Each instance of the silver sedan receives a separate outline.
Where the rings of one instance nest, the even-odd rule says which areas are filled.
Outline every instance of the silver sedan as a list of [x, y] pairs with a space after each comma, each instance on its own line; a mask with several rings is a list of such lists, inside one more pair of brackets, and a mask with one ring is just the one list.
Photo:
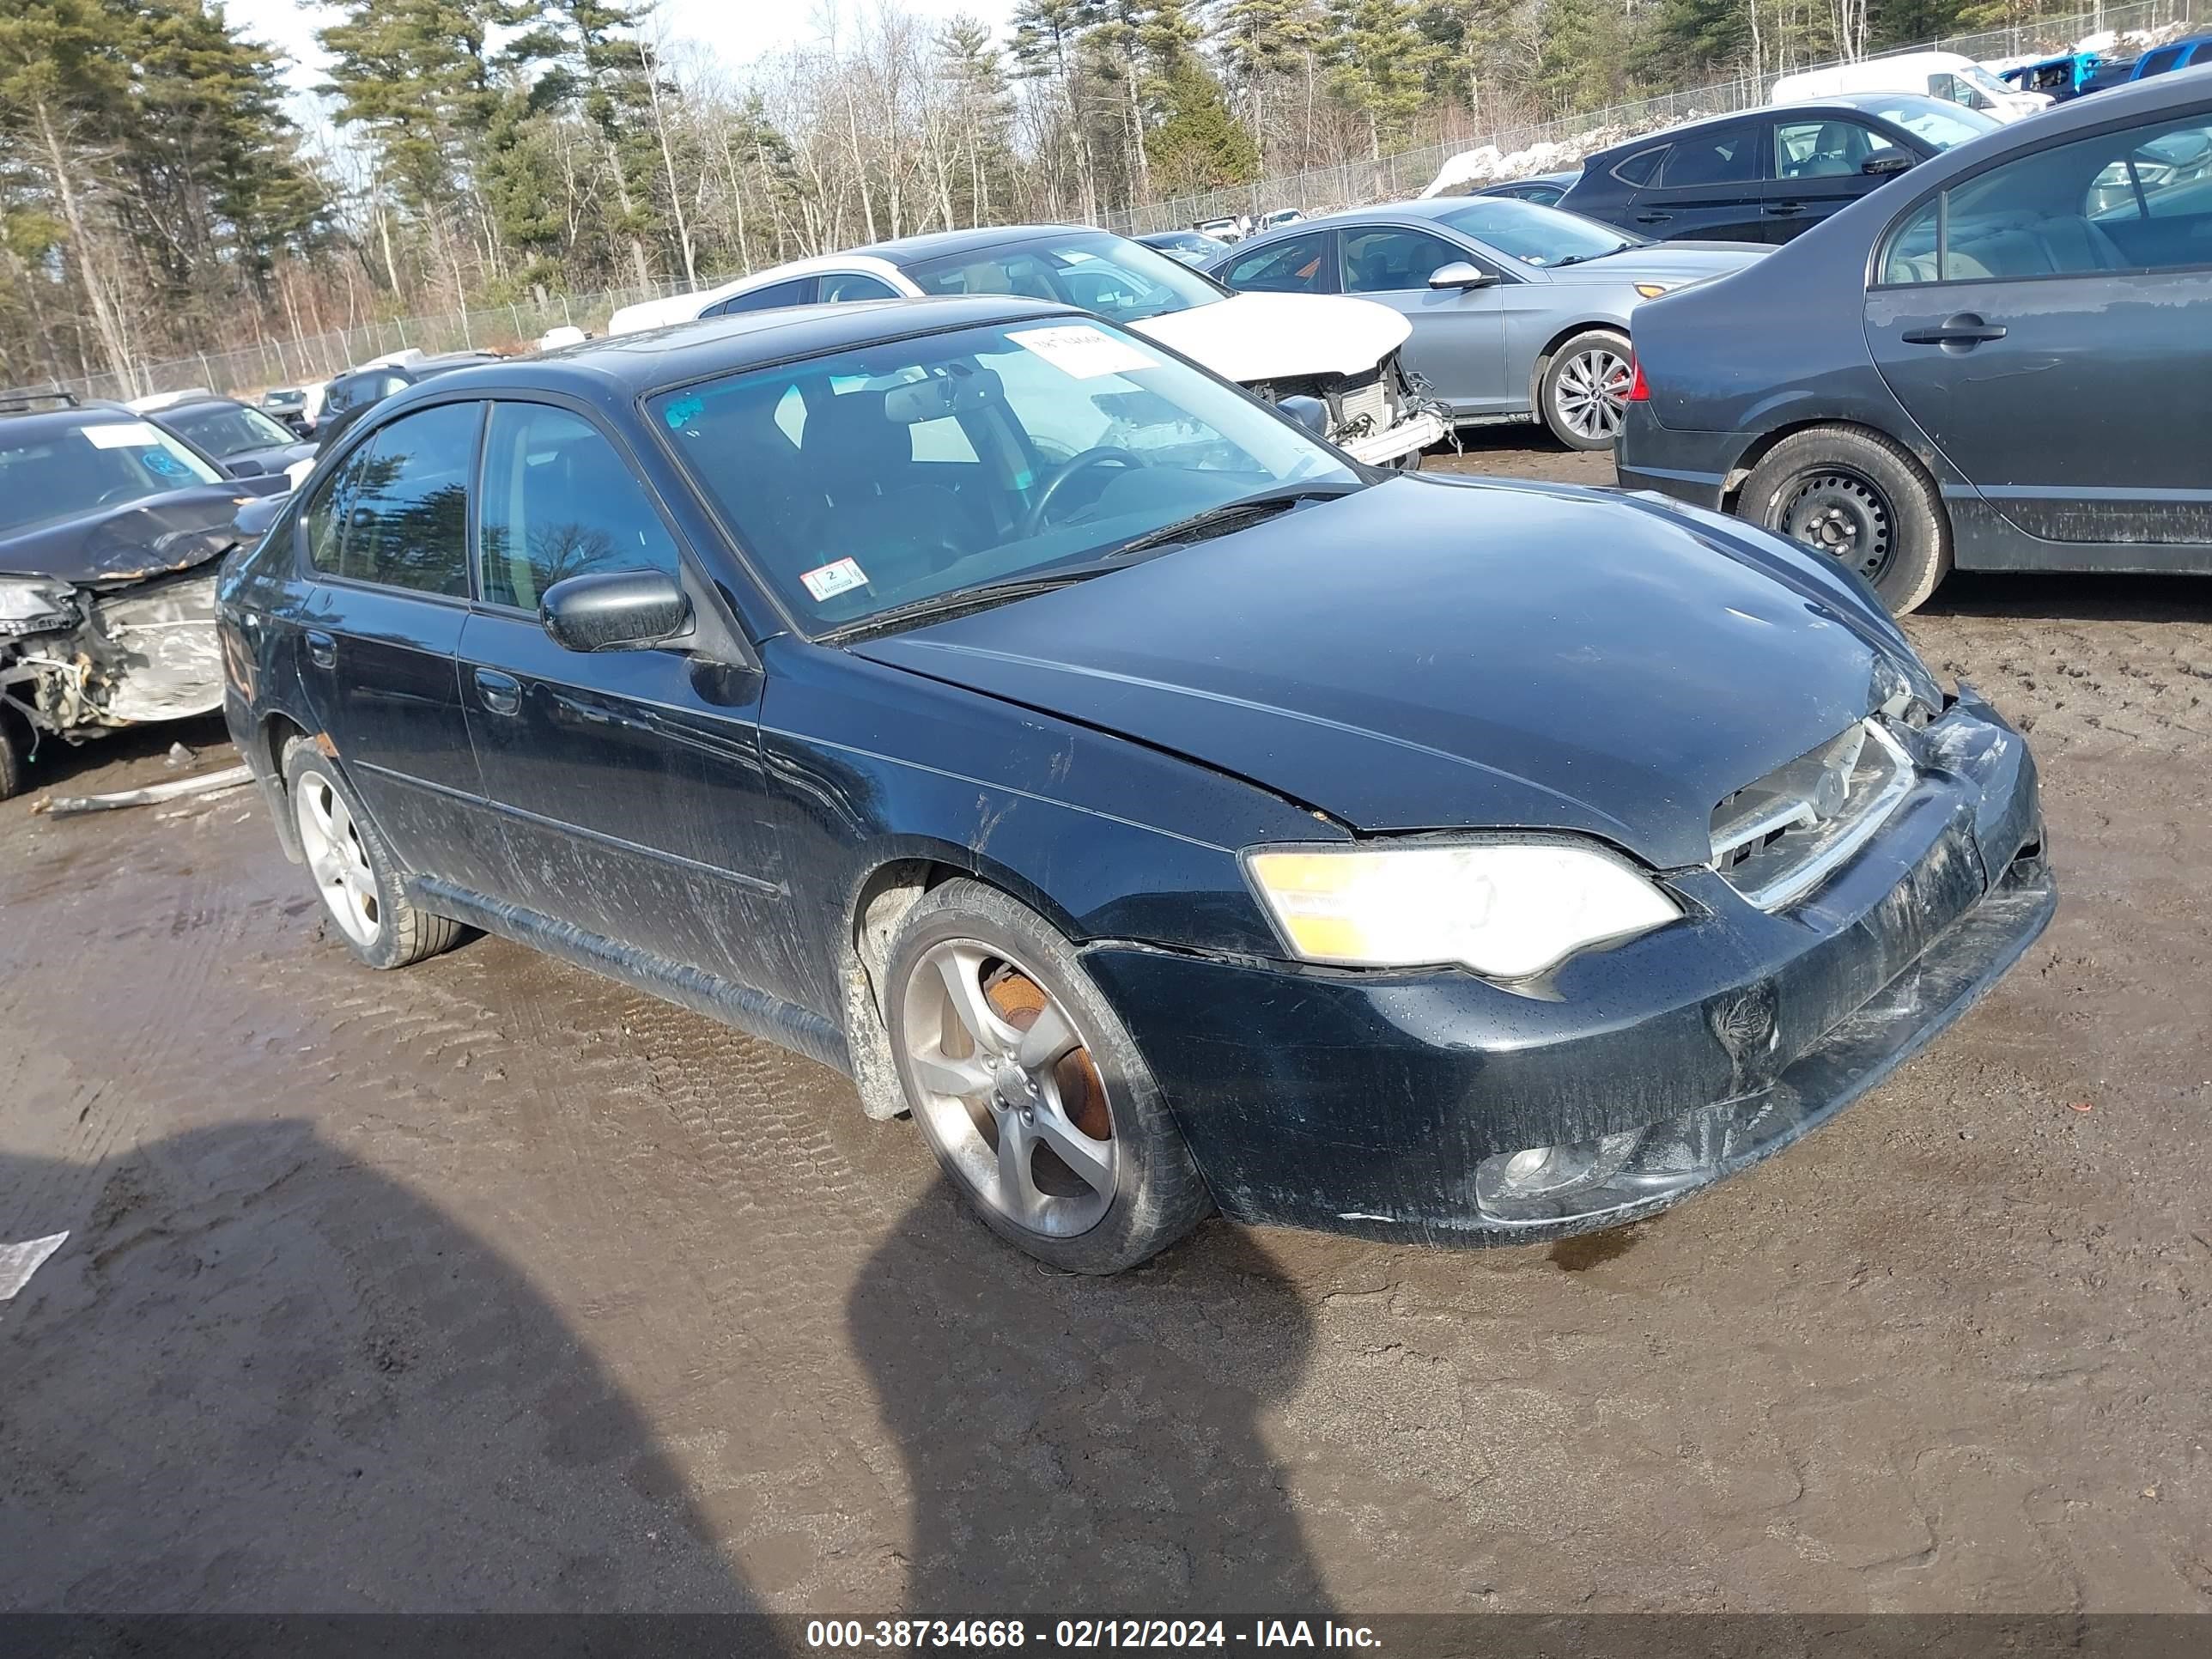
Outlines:
[[1627, 330], [1632, 312], [1642, 301], [1737, 270], [1771, 251], [1764, 245], [1714, 242], [1653, 243], [1573, 214], [1505, 197], [1451, 197], [1367, 208], [1304, 222], [1238, 243], [1202, 268], [1235, 290], [1353, 295], [1399, 309], [1413, 325], [1401, 358], [1463, 425], [1508, 419], [1540, 420], [1565, 444], [1582, 450], [1609, 449], [1618, 435], [1634, 371]]

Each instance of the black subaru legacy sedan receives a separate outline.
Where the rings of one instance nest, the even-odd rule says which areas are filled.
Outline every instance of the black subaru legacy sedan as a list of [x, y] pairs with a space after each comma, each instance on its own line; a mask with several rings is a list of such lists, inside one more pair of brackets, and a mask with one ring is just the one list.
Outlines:
[[911, 1115], [951, 1179], [1005, 1238], [1061, 1267], [1109, 1272], [1158, 1252], [1206, 1213], [1425, 1242], [1533, 1240], [1640, 1218], [1787, 1145], [1856, 1097], [1962, 1012], [2023, 951], [2052, 910], [2033, 765], [2021, 738], [1968, 688], [1940, 686], [1863, 584], [1820, 555], [1713, 514], [1576, 489], [1379, 473], [1159, 345], [1095, 318], [1015, 298], [972, 298], [743, 314], [444, 376], [394, 397], [349, 433], [221, 586], [231, 726], [338, 933], [368, 965], [398, 968], [481, 927], [520, 939], [842, 1067], [872, 1117]]

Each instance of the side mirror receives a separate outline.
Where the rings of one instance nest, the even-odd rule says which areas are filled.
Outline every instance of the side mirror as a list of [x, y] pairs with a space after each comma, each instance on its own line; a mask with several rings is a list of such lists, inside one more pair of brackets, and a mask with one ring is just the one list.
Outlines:
[[1427, 285], [1432, 289], [1451, 289], [1473, 290], [1498, 284], [1499, 279], [1495, 274], [1482, 270], [1468, 262], [1455, 261], [1436, 270], [1429, 276]]
[[581, 653], [647, 649], [660, 646], [689, 630], [692, 621], [690, 603], [674, 577], [654, 569], [589, 573], [556, 582], [542, 597], [539, 619], [548, 635], [564, 649]]
[[1915, 165], [1915, 158], [1906, 152], [1894, 147], [1883, 147], [1874, 151], [1863, 161], [1860, 170], [1863, 174], [1877, 176], [1893, 175], [1907, 170]]
[[1294, 395], [1280, 399], [1277, 405], [1279, 410], [1317, 438], [1326, 438], [1330, 420], [1328, 406], [1322, 399], [1304, 395]]

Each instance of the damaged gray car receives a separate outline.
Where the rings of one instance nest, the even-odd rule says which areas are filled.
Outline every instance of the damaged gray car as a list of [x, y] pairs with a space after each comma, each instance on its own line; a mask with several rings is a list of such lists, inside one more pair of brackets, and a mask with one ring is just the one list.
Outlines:
[[234, 521], [241, 504], [288, 489], [283, 477], [234, 480], [194, 447], [118, 405], [79, 403], [64, 392], [0, 393], [0, 799], [30, 787], [34, 757], [49, 739], [74, 744], [122, 726], [210, 714], [222, 706], [223, 678], [212, 612], [217, 562], [242, 538]]

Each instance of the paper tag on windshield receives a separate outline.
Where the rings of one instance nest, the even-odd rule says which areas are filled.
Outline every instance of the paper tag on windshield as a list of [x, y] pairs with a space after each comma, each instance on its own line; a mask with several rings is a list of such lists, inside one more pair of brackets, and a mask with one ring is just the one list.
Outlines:
[[1025, 330], [1010, 333], [1009, 337], [1076, 379], [1088, 379], [1159, 368], [1159, 361], [1127, 342], [1112, 337], [1095, 327], [1079, 324]]
[[106, 449], [125, 447], [161, 447], [162, 441], [161, 435], [152, 425], [143, 421], [88, 425], [77, 428], [94, 447]]
[[811, 596], [818, 602], [866, 585], [868, 580], [853, 558], [847, 557], [802, 574], [800, 580]]

